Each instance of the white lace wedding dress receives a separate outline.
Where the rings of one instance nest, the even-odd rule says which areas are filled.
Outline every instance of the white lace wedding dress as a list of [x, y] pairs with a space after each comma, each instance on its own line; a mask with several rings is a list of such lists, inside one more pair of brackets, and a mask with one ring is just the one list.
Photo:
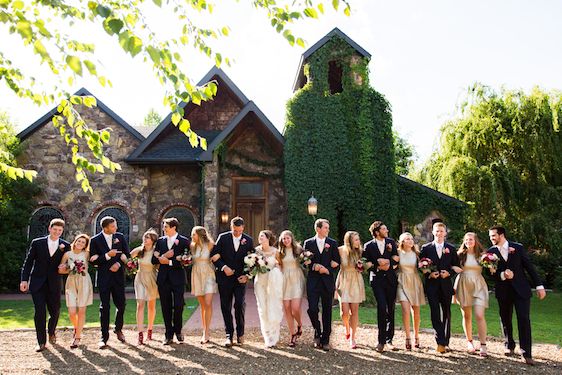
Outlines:
[[[256, 275], [254, 283], [254, 291], [256, 296], [258, 313], [260, 321], [261, 330], [266, 347], [272, 347], [278, 343], [280, 336], [280, 327], [283, 316], [283, 274], [277, 265], [273, 269], [266, 273]], [[260, 247], [257, 247], [257, 252], [264, 255], [268, 262], [276, 262], [275, 257], [277, 249], [271, 247], [266, 255]]]

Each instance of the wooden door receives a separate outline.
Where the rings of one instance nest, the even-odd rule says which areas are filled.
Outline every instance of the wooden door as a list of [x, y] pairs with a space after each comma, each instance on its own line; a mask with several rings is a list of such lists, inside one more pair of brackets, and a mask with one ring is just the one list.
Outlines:
[[236, 206], [236, 215], [244, 218], [245, 222], [245, 232], [249, 235], [254, 239], [254, 245], [257, 246], [257, 241], [258, 235], [261, 230], [266, 229], [265, 212], [265, 206], [263, 202], [238, 202]]
[[233, 177], [234, 187], [234, 215], [242, 217], [245, 221], [245, 232], [253, 238], [255, 246], [258, 244], [257, 239], [258, 235], [261, 230], [266, 229], [267, 219], [267, 184], [263, 179], [255, 177]]

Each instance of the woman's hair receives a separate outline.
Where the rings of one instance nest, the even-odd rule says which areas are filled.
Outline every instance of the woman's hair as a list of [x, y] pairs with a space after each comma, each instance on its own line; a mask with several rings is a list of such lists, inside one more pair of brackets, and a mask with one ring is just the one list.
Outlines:
[[[153, 247], [158, 239], [158, 235], [155, 229], [151, 228], [150, 229], [146, 231], [143, 235], [143, 240], [148, 237], [153, 241]], [[141, 258], [144, 256], [145, 250], [149, 250], [150, 249], [145, 249], [144, 244], [143, 242], [141, 251], [139, 253], [138, 257]]]
[[274, 246], [275, 244], [276, 239], [275, 236], [271, 230], [263, 230], [259, 232], [259, 236], [260, 234], [261, 236], [262, 232], [269, 241], [269, 246]]
[[198, 246], [202, 248], [203, 248], [204, 243], [208, 245], [213, 243], [213, 240], [209, 234], [206, 228], [202, 226], [194, 226], [191, 232], [193, 237], [193, 233], [196, 233], [198, 237], [197, 242], [192, 241], [190, 247], [191, 252], [193, 252], [197, 247]]
[[349, 256], [348, 261], [349, 264], [355, 264], [361, 259], [363, 251], [363, 246], [360, 242], [359, 248], [353, 248], [352, 242], [355, 236], [359, 237], [359, 233], [354, 231], [347, 231], [344, 236], [344, 246], [348, 252]]
[[479, 261], [480, 257], [484, 251], [483, 247], [479, 241], [477, 234], [473, 232], [467, 232], [463, 237], [462, 243], [457, 252], [459, 258], [459, 262], [462, 268], [466, 262], [468, 252], [468, 248], [466, 247], [464, 242], [467, 236], [473, 236], [475, 241], [474, 251], [474, 255], [477, 261]]
[[90, 252], [89, 251], [90, 238], [88, 235], [84, 234], [78, 234], [73, 241], [71, 245], [71, 249], [74, 250], [77, 240], [82, 238], [85, 239], [86, 243], [84, 248], [82, 251]]
[[[408, 236], [412, 238], [413, 241], [413, 236], [412, 234], [408, 232], [404, 232], [399, 236], [398, 243], [398, 249], [401, 250], [406, 251], [404, 247], [404, 241]], [[419, 246], [414, 243], [411, 250], [414, 251], [417, 256], [419, 256]]]
[[302, 248], [298, 242], [296, 241], [292, 232], [288, 230], [284, 230], [280, 235], [278, 241], [278, 248], [279, 250], [276, 256], [278, 262], [281, 267], [282, 265], [282, 259], [285, 257], [287, 248], [283, 242], [283, 238], [288, 235], [291, 239], [291, 250], [295, 258], [299, 256], [302, 251]]

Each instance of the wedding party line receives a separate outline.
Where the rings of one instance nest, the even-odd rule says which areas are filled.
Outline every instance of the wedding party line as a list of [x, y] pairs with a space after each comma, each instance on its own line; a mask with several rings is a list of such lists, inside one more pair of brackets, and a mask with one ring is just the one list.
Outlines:
[[[359, 305], [366, 300], [365, 280], [370, 285], [376, 301], [378, 341], [375, 351], [398, 350], [393, 344], [395, 329], [395, 305], [401, 305], [406, 350], [420, 349], [420, 306], [428, 303], [435, 336], [435, 351], [441, 354], [450, 351], [451, 323], [451, 304], [460, 305], [467, 353], [487, 357], [485, 311], [489, 304], [489, 290], [482, 272], [488, 272], [495, 282], [494, 291], [498, 303], [506, 356], [515, 356], [512, 315], [516, 312], [520, 354], [525, 363], [533, 366], [530, 312], [531, 287], [527, 274], [536, 290], [539, 299], [545, 299], [546, 292], [525, 248], [519, 243], [506, 239], [506, 229], [499, 225], [489, 228], [490, 247], [486, 250], [474, 232], [466, 233], [458, 249], [446, 240], [447, 226], [438, 220], [432, 227], [433, 240], [419, 248], [410, 232], [401, 233], [397, 241], [389, 237], [389, 230], [382, 221], [375, 221], [368, 227], [372, 238], [364, 243], [357, 231], [346, 231], [341, 247], [330, 235], [330, 222], [325, 219], [317, 219], [314, 224], [315, 235], [299, 244], [290, 230], [282, 231], [277, 239], [272, 231], [265, 229], [259, 233], [255, 247], [253, 238], [244, 232], [245, 224], [242, 217], [231, 218], [229, 231], [220, 234], [215, 242], [205, 227], [195, 225], [188, 237], [177, 232], [179, 221], [175, 218], [165, 218], [162, 223], [163, 237], [151, 228], [143, 234], [141, 245], [131, 250], [125, 236], [118, 231], [116, 219], [107, 215], [100, 220], [101, 231], [92, 237], [79, 233], [71, 243], [61, 238], [66, 223], [61, 219], [53, 219], [48, 226], [49, 235], [32, 240], [21, 271], [20, 292], [31, 293], [35, 309], [34, 319], [38, 352], [46, 349], [47, 340], [51, 345], [56, 343], [56, 329], [60, 312], [63, 275], [67, 275], [64, 291], [70, 320], [74, 328], [70, 349], [79, 347], [85, 322], [86, 308], [93, 303], [93, 284], [88, 270], [90, 265], [96, 267], [96, 285], [99, 291], [101, 336], [98, 345], [100, 349], [107, 348], [110, 335], [110, 302], [116, 306], [114, 333], [119, 341], [124, 342], [125, 274], [134, 275], [138, 345], [152, 340], [157, 301], [159, 297], [165, 328], [163, 345], [185, 342], [182, 330], [187, 267], [191, 267], [191, 292], [200, 304], [202, 327], [201, 345], [209, 344], [213, 297], [218, 291], [225, 332], [224, 347], [244, 344], [246, 283], [253, 280], [261, 331], [266, 349], [279, 345], [282, 319], [286, 320], [289, 333], [288, 347], [295, 347], [303, 332], [302, 302], [305, 297], [308, 303], [308, 316], [314, 332], [313, 347], [329, 352], [332, 323], [332, 307], [334, 299], [338, 300], [347, 343], [352, 350], [357, 348], [356, 335], [359, 323]], [[472, 317], [476, 319], [478, 344], [473, 339]], [[145, 308], [149, 319], [145, 328], [144, 322]]]

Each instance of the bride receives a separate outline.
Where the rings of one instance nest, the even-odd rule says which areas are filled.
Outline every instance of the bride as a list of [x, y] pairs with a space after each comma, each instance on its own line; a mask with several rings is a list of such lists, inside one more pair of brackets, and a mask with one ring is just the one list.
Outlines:
[[263, 230], [259, 234], [258, 238], [260, 245], [256, 248], [256, 252], [265, 258], [269, 272], [265, 273], [258, 273], [255, 278], [254, 285], [254, 290], [256, 297], [262, 335], [263, 335], [266, 349], [273, 347], [278, 343], [280, 336], [280, 327], [283, 316], [283, 275], [277, 263], [276, 256], [278, 250], [273, 245], [275, 242], [275, 237], [271, 231], [267, 230]]

